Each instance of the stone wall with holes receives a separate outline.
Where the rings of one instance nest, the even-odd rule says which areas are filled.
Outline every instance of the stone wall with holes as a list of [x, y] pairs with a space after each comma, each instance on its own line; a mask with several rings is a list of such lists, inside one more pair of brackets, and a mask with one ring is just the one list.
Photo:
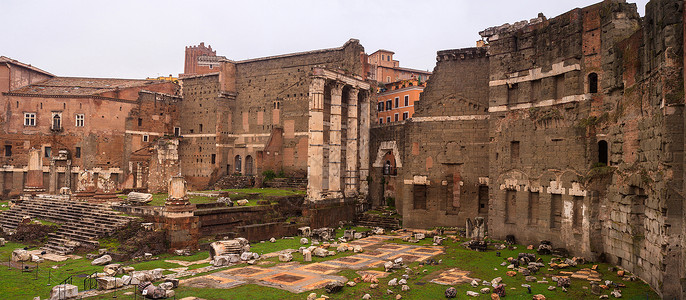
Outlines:
[[396, 207], [403, 216], [403, 225], [410, 228], [428, 228], [436, 226], [464, 226], [466, 219], [488, 215], [488, 117], [488, 90], [489, 62], [486, 48], [468, 48], [437, 52], [437, 64], [419, 101], [415, 103], [415, 113], [411, 119], [397, 125], [381, 125], [373, 130], [374, 138], [371, 153], [372, 169], [376, 175], [372, 176], [374, 188], [372, 192], [377, 195], [382, 192], [381, 182], [377, 179], [382, 171], [383, 161], [378, 159], [389, 149], [400, 152], [395, 163], [403, 163], [395, 177], [388, 177], [393, 181]]
[[[357, 40], [349, 40], [342, 47], [232, 62], [224, 61], [218, 73], [183, 77], [184, 112], [188, 118], [182, 117], [182, 131], [184, 138], [180, 146], [180, 154], [182, 169], [191, 186], [200, 187], [216, 182], [221, 176], [238, 174], [245, 175], [258, 175], [270, 168], [277, 173], [283, 170], [288, 176], [306, 177], [308, 153], [309, 88], [312, 72], [316, 66], [342, 71], [348, 74], [364, 75], [363, 48]], [[267, 144], [271, 141], [273, 146], [267, 150]], [[204, 127], [200, 133], [200, 123]]]
[[608, 88], [622, 91], [621, 96], [609, 95], [616, 101], [608, 116], [609, 121], [598, 124], [596, 131], [605, 134], [608, 143], [610, 164], [615, 167], [604, 207], [603, 240], [607, 259], [637, 274], [657, 290], [663, 298], [684, 298], [684, 254], [684, 187], [683, 183], [684, 119], [683, 109], [684, 97], [683, 22], [684, 16], [683, 1], [664, 1], [648, 2], [641, 28], [630, 37], [619, 43], [614, 53], [615, 59], [603, 61], [603, 68], [621, 71], [614, 81], [608, 82]]
[[683, 57], [683, 1], [662, 0], [650, 2], [646, 7], [646, 18], [640, 19], [633, 4], [609, 1], [574, 10], [549, 20], [538, 18], [519, 26], [513, 25], [487, 29], [481, 35], [489, 39], [491, 69], [490, 88], [490, 149], [491, 205], [489, 213], [489, 234], [497, 239], [513, 234], [519, 243], [534, 244], [544, 239], [552, 241], [554, 247], [566, 247], [572, 254], [610, 261], [638, 275], [649, 283], [665, 298], [683, 298], [684, 261], [683, 192], [684, 104]]
[[183, 101], [181, 107], [183, 113], [180, 117], [180, 130], [182, 138], [179, 144], [179, 158], [182, 172], [191, 188], [204, 188], [217, 176], [218, 170], [217, 165], [219, 152], [217, 132], [217, 127], [228, 122], [229, 107], [221, 104], [232, 100], [222, 97], [220, 86], [220, 74], [211, 74], [188, 77], [182, 78], [182, 89]]
[[[170, 129], [179, 97], [175, 95], [179, 86], [170, 82], [161, 82], [145, 86], [123, 89], [117, 95], [107, 94], [94, 97], [2, 94], [3, 107], [8, 109], [0, 120], [0, 166], [0, 173], [0, 193], [5, 197], [12, 197], [21, 194], [24, 183], [23, 174], [26, 170], [29, 149], [34, 148], [41, 149], [43, 153], [42, 161], [46, 180], [44, 185], [48, 192], [56, 193], [62, 187], [70, 187], [72, 191], [83, 191], [92, 187], [113, 191], [123, 188], [128, 176], [128, 161], [131, 154], [148, 144], [142, 140], [146, 134], [151, 142], [157, 137], [173, 133]], [[24, 126], [24, 112], [35, 112], [35, 126]], [[51, 128], [52, 116], [57, 111], [61, 117], [61, 126], [58, 131]], [[67, 150], [66, 158], [54, 163], [54, 158], [58, 155], [60, 150]], [[82, 123], [76, 121], [76, 116], [82, 114], [84, 118]], [[143, 115], [142, 125], [138, 125], [138, 118]], [[99, 176], [86, 176], [89, 174], [99, 174]], [[69, 160], [69, 169], [64, 165]], [[81, 175], [86, 179], [78, 180]]]

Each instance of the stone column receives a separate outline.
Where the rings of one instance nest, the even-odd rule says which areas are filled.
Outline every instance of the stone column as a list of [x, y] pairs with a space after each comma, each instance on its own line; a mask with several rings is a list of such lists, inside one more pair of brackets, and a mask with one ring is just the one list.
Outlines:
[[333, 198], [342, 198], [341, 189], [341, 146], [342, 112], [342, 91], [344, 84], [336, 82], [331, 87], [331, 94], [329, 142], [329, 172], [328, 176], [329, 182], [329, 196]]
[[45, 190], [43, 185], [42, 154], [42, 150], [33, 148], [29, 150], [29, 159], [27, 177], [27, 181], [24, 187], [24, 193], [27, 194], [34, 195], [39, 192], [44, 192]]
[[324, 125], [323, 116], [325, 78], [314, 77], [310, 83], [309, 92], [309, 101], [308, 142], [308, 177], [307, 196], [308, 200], [321, 200], [323, 167], [323, 133]]
[[345, 185], [345, 197], [355, 197], [357, 194], [357, 179], [358, 145], [357, 143], [358, 139], [358, 107], [358, 99], [359, 89], [351, 88], [348, 93], [348, 106], [347, 129], [346, 162]]
[[360, 170], [359, 174], [360, 182], [359, 193], [362, 198], [366, 199], [368, 194], [369, 189], [367, 179], [369, 175], [369, 146], [370, 124], [370, 95], [368, 91], [363, 94], [363, 98], [360, 104], [360, 124], [358, 138], [359, 136], [359, 154]]
[[177, 176], [170, 179], [168, 189], [168, 197], [165, 202], [165, 226], [170, 244], [170, 249], [197, 249], [199, 234], [199, 217], [194, 216], [195, 205], [190, 203], [187, 196], [186, 183], [183, 177]]

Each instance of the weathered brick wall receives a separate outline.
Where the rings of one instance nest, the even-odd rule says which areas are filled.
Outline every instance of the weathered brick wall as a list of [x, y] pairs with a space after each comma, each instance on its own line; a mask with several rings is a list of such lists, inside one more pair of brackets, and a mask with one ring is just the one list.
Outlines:
[[218, 73], [192, 77], [182, 79], [182, 93], [184, 99], [181, 106], [182, 113], [180, 120], [182, 138], [179, 147], [179, 156], [181, 163], [181, 170], [190, 186], [194, 188], [204, 188], [215, 178], [218, 171], [217, 146], [217, 136], [216, 127], [219, 122], [227, 120], [218, 119], [218, 116], [225, 116], [226, 107], [220, 106], [220, 86]]
[[610, 162], [616, 167], [604, 204], [608, 211], [603, 217], [603, 240], [607, 257], [612, 262], [627, 268], [648, 282], [665, 298], [683, 298], [684, 256], [683, 224], [684, 212], [683, 204], [684, 96], [683, 67], [683, 1], [650, 1], [646, 8], [646, 15], [642, 23], [642, 28], [628, 39], [619, 43], [615, 49], [616, 59], [603, 60], [603, 69], [617, 70], [615, 79], [606, 83], [609, 88], [622, 90], [622, 95], [612, 94], [608, 95], [615, 103], [609, 114], [609, 121], [600, 124], [598, 131], [606, 132], [610, 150]]
[[[306, 52], [234, 62], [224, 62], [219, 73], [183, 78], [184, 114], [193, 118], [182, 118], [182, 131], [185, 139], [181, 144], [182, 169], [189, 183], [196, 187], [206, 186], [227, 174], [259, 175], [265, 169], [262, 165], [263, 160], [272, 168], [278, 167], [291, 176], [304, 177], [307, 171], [308, 121], [309, 86], [312, 69], [320, 66], [363, 75], [362, 55], [365, 49], [355, 39], [339, 48]], [[275, 142], [268, 155], [263, 152], [269, 139]], [[241, 165], [238, 169], [236, 157], [240, 157]], [[216, 154], [215, 163], [211, 163], [212, 154]], [[203, 126], [203, 133], [198, 132], [201, 122]], [[280, 133], [280, 138], [271, 136]], [[223, 96], [228, 92], [232, 95], [227, 97]]]
[[[126, 173], [129, 169], [128, 158], [131, 152], [143, 147], [142, 134], [136, 135], [139, 139], [132, 139], [132, 135], [126, 130], [143, 131], [157, 131], [162, 129], [153, 126], [148, 128], [147, 124], [135, 128], [131, 127], [131, 115], [143, 113], [164, 123], [174, 118], [174, 114], [164, 101], [155, 103], [146, 101], [144, 92], [139, 100], [138, 94], [144, 88], [140, 86], [121, 90], [127, 99], [104, 98], [101, 96], [90, 96], [75, 97], [56, 95], [32, 95], [4, 94], [2, 99], [6, 112], [2, 121], [2, 130], [0, 138], [3, 147], [0, 157], [1, 171], [6, 173], [0, 181], [1, 189], [8, 195], [18, 195], [23, 189], [23, 178], [28, 159], [28, 152], [32, 147], [44, 150], [49, 147], [51, 153], [50, 157], [42, 157], [45, 175], [45, 188], [51, 192], [56, 192], [62, 186], [68, 186], [75, 191], [83, 190], [90, 186], [97, 186], [98, 177], [106, 178], [106, 185], [115, 190], [126, 180]], [[55, 168], [57, 179], [51, 179], [49, 174], [52, 157], [56, 156], [60, 150], [67, 150], [72, 169], [68, 172], [63, 164]], [[161, 91], [169, 95], [176, 93], [176, 84], [166, 82], [146, 85], [145, 88]], [[61, 112], [61, 131], [51, 131], [52, 112]], [[36, 126], [24, 126], [24, 112], [36, 112]], [[82, 126], [76, 126], [75, 114], [83, 114], [85, 118]], [[5, 156], [5, 146], [11, 146], [11, 155]], [[65, 177], [70, 177], [70, 184], [66, 183]], [[169, 116], [159, 116], [160, 112]]]
[[[540, 18], [523, 27], [512, 26], [495, 29], [496, 36], [488, 34], [491, 58], [490, 118], [491, 204], [489, 215], [489, 231], [494, 237], [503, 238], [509, 234], [515, 235], [518, 241], [525, 243], [535, 243], [543, 239], [552, 241], [554, 245], [570, 249], [577, 254], [593, 258], [604, 251], [591, 242], [599, 234], [600, 224], [595, 217], [600, 213], [598, 193], [586, 186], [589, 177], [600, 169], [592, 168], [599, 161], [597, 141], [605, 136], [593, 128], [604, 108], [603, 97], [589, 91], [589, 73], [596, 73], [602, 83], [609, 82], [606, 68], [601, 68], [601, 59], [611, 59], [614, 41], [627, 36], [637, 27], [638, 19], [634, 6], [617, 2], [605, 2], [585, 8], [573, 10], [549, 20]], [[604, 84], [600, 84], [599, 90], [608, 90]]]
[[400, 148], [403, 166], [399, 168], [395, 187], [396, 202], [402, 214], [404, 226], [412, 228], [426, 228], [436, 226], [464, 226], [466, 218], [487, 215], [488, 153], [488, 88], [489, 62], [486, 54], [487, 48], [469, 48], [456, 50], [439, 51], [437, 58], [438, 62], [419, 102], [415, 102], [415, 113], [408, 124], [408, 129]]

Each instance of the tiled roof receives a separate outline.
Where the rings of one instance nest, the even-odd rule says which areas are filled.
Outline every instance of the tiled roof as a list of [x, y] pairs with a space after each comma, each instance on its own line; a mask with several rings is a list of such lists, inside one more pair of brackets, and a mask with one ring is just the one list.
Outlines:
[[145, 86], [156, 83], [164, 82], [165, 81], [153, 80], [123, 79], [101, 78], [58, 77], [55, 77], [14, 90], [9, 93], [20, 94], [51, 95], [95, 95], [111, 91], [118, 89], [122, 90], [128, 88]]
[[5, 56], [0, 56], [0, 63], [9, 63], [30, 69], [37, 72], [42, 73], [49, 76], [56, 76], [52, 74], [41, 69], [35, 67], [28, 64], [23, 63]]

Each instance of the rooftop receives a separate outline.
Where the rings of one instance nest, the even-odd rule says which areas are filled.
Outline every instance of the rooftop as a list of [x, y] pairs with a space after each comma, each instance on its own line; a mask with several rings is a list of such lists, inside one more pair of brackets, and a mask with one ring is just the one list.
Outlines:
[[71, 95], [80, 96], [95, 95], [107, 92], [135, 87], [145, 86], [156, 83], [165, 82], [160, 80], [121, 79], [107, 78], [92, 78], [70, 77], [55, 77], [14, 90], [9, 93], [18, 94], [47, 95]]
[[0, 56], [0, 63], [9, 63], [30, 69], [37, 72], [42, 73], [49, 76], [56, 76], [54, 75], [41, 69], [35, 67], [29, 64], [26, 64], [13, 59], [5, 56]]

